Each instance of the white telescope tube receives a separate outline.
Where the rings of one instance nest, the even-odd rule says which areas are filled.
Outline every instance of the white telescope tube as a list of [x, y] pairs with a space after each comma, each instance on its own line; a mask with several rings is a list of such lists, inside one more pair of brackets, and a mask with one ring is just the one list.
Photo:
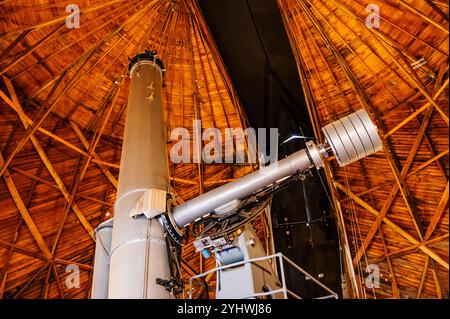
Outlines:
[[307, 169], [313, 167], [314, 163], [310, 159], [306, 150], [301, 150], [286, 158], [245, 176], [237, 180], [217, 188], [193, 199], [181, 205], [175, 207], [172, 214], [175, 221], [178, 227], [183, 227], [219, 207], [236, 199], [243, 199], [250, 195], [256, 191], [265, 187], [281, 179]]
[[169, 182], [162, 100], [162, 70], [160, 64], [150, 52], [138, 55], [130, 71], [131, 80], [118, 185], [117, 199], [114, 208], [114, 224], [112, 238], [109, 291], [108, 298], [139, 299], [166, 299], [172, 296], [163, 286], [155, 284], [157, 278], [166, 279], [170, 278], [170, 271], [163, 228], [159, 221], [155, 218], [148, 219], [140, 213], [148, 212], [145, 208], [155, 203], [143, 202], [143, 198], [153, 198], [147, 195], [162, 193], [164, 206], [166, 201], [165, 194], [169, 186]]

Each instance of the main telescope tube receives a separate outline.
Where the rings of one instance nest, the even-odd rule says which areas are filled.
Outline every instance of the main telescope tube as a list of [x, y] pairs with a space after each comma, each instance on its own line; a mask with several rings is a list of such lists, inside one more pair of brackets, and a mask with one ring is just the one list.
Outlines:
[[158, 219], [154, 218], [147, 219], [136, 207], [137, 202], [141, 203], [144, 194], [162, 192], [166, 201], [165, 193], [168, 189], [169, 181], [164, 123], [162, 101], [162, 79], [163, 65], [152, 52], [146, 52], [135, 57], [130, 64], [130, 87], [120, 169], [117, 197], [115, 205], [114, 224], [112, 236], [109, 293], [108, 298], [140, 299], [171, 298], [171, 294], [162, 286], [156, 284], [156, 278], [169, 279], [170, 275], [163, 228]]
[[210, 191], [174, 208], [172, 215], [177, 226], [181, 228], [199, 218], [219, 207], [238, 199], [243, 199], [257, 191], [281, 179], [313, 167], [315, 165], [308, 155], [308, 150], [301, 150], [284, 159], [238, 179], [235, 181]]
[[323, 127], [323, 131], [327, 141], [326, 145], [316, 145], [311, 141], [306, 143], [307, 149], [301, 150], [282, 160], [230, 183], [217, 188], [174, 208], [172, 218], [176, 224], [180, 228], [233, 201], [243, 199], [260, 190], [282, 179], [315, 166], [319, 168], [323, 167], [323, 158], [329, 155], [326, 150], [327, 146], [332, 150], [340, 166], [344, 166], [382, 150], [382, 143], [375, 126], [366, 111], [362, 109]]

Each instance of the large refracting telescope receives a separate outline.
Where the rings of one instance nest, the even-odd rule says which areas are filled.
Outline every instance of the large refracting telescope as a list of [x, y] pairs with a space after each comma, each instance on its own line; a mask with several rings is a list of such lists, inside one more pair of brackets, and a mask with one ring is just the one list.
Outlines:
[[[169, 182], [162, 102], [162, 78], [165, 68], [154, 52], [145, 51], [130, 61], [131, 84], [121, 162], [117, 200], [115, 204], [114, 220], [101, 225], [96, 232], [97, 241], [92, 298], [173, 298], [183, 290], [177, 257], [185, 238], [184, 228], [195, 222], [202, 222], [204, 227], [197, 235], [195, 247], [206, 256], [213, 252], [217, 261], [223, 265], [264, 254], [258, 242], [248, 246], [248, 238], [256, 238], [248, 226], [250, 221], [266, 207], [272, 193], [291, 183], [306, 177], [312, 168], [321, 169], [329, 156], [334, 155], [340, 166], [345, 166], [382, 150], [382, 143], [375, 126], [366, 111], [362, 109], [322, 127], [325, 143], [316, 145], [313, 141], [306, 142], [306, 147], [281, 160], [252, 173], [178, 205], [174, 195], [169, 192]], [[251, 266], [239, 271], [222, 271], [220, 288], [216, 292], [217, 298], [235, 298], [247, 287], [249, 293], [254, 292], [262, 285], [270, 285], [274, 277], [264, 282]]]

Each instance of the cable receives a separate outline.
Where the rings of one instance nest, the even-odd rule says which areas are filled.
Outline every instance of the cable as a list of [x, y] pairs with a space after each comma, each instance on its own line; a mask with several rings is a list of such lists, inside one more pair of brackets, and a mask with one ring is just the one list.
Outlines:
[[[207, 299], [209, 299], [209, 288], [207, 283], [203, 276], [200, 278], [202, 285], [203, 285], [207, 295]], [[181, 259], [181, 263], [185, 264], [195, 275], [196, 276], [200, 275], [182, 258]]]

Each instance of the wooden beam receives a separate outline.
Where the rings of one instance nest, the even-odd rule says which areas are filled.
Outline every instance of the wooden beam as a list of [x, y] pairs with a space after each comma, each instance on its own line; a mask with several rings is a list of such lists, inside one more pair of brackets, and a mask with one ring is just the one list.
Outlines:
[[[52, 267], [55, 273], [55, 278], [58, 283], [59, 280], [53, 260], [53, 254], [49, 249], [38, 229], [31, 217], [13, 181], [7, 168], [3, 174], [3, 178], [12, 197], [24, 221], [43, 254], [46, 259], [49, 263], [52, 270]], [[58, 286], [60, 290], [61, 297], [64, 298], [64, 295], [61, 286], [59, 282]], [[0, 152], [0, 164], [4, 163], [3, 157]], [[39, 273], [46, 268], [45, 266]], [[33, 277], [31, 280], [35, 278]]]
[[75, 265], [79, 267], [80, 269], [88, 271], [92, 271], [94, 269], [92, 265], [80, 263], [72, 260], [67, 260], [59, 258], [54, 258], [53, 261], [58, 264], [65, 265]]
[[[424, 135], [424, 140], [433, 158], [437, 155], [436, 154], [435, 148], [427, 132], [425, 132]], [[436, 160], [435, 163], [439, 171], [444, 182], [447, 182], [448, 180], [447, 172], [444, 166], [441, 162], [440, 160]], [[423, 122], [418, 118], [416, 118], [417, 120], [418, 125], [421, 126]], [[405, 178], [405, 179], [409, 176], [409, 172], [408, 174]], [[416, 162], [417, 164], [417, 159]]]
[[384, 250], [389, 270], [391, 274], [392, 285], [392, 291], [393, 295], [396, 299], [400, 299], [400, 294], [395, 274], [390, 258], [387, 254], [388, 254], [388, 249], [386, 244], [385, 241], [382, 229], [380, 226], [379, 231], [379, 232], [381, 240]]
[[194, 181], [178, 178], [174, 177], [170, 177], [170, 180], [177, 182], [186, 184], [193, 185], [197, 186], [198, 184], [199, 183]]
[[52, 263], [51, 268], [53, 271], [55, 280], [57, 284], [58, 289], [61, 299], [64, 299], [65, 297], [65, 295], [61, 284], [57, 270], [57, 269], [54, 263]]
[[419, 299], [421, 295], [426, 278], [427, 273], [429, 265], [429, 260], [430, 260], [429, 256], [426, 256], [425, 264], [424, 267], [420, 282], [417, 293], [416, 298], [417, 299]]
[[79, 198], [87, 200], [93, 202], [103, 205], [107, 206], [108, 207], [112, 207], [115, 205], [112, 203], [106, 202], [106, 201], [95, 198], [89, 196], [77, 194], [76, 197]]
[[[84, 60], [83, 64], [93, 56], [96, 52], [105, 47], [105, 43], [106, 43], [118, 34], [132, 18], [136, 18], [133, 16], [127, 20], [102, 38], [95, 44], [88, 49], [85, 50], [83, 54], [78, 57], [69, 65], [62, 71], [65, 72], [75, 67], [75, 65]], [[93, 62], [85, 73], [81, 76], [73, 83], [72, 87], [80, 83], [82, 79], [100, 63], [108, 54], [112, 47], [114, 47], [118, 42], [112, 46], [107, 49], [109, 50], [101, 50], [101, 56], [96, 59], [94, 63]], [[60, 77], [60, 74], [50, 79], [40, 87], [28, 96], [28, 102], [34, 98], [40, 93], [46, 89]], [[146, 10], [148, 6], [150, 6], [156, 2], [161, 3], [159, 0], [148, 1], [150, 2], [140, 11]], [[98, 77], [93, 81], [97, 82], [104, 79], [104, 73], [102, 71], [103, 77]], [[139, 50], [136, 50], [137, 53], [144, 49], [142, 45]], [[133, 45], [132, 42], [133, 39], [130, 38], [130, 42], [128, 46]], [[120, 39], [123, 38], [123, 35], [118, 38]], [[119, 58], [117, 56], [116, 60]]]
[[406, 8], [429, 23], [442, 31], [448, 35], [449, 33], [448, 26], [444, 26], [434, 20], [427, 15], [423, 13], [419, 10], [413, 6], [403, 0], [400, 0], [398, 3], [402, 6]]
[[[0, 299], [3, 299], [3, 295], [5, 290], [8, 271], [12, 255], [14, 251], [14, 247], [9, 247], [9, 249], [3, 267], [2, 275], [0, 281]], [[20, 231], [22, 228], [24, 222], [23, 218], [20, 218], [14, 233], [13, 246], [17, 243], [19, 237]], [[31, 196], [28, 197], [31, 198]]]
[[[7, 168], [12, 161], [14, 157], [22, 148], [34, 133], [38, 127], [40, 127], [43, 122], [47, 116], [52, 110], [52, 108], [46, 108], [49, 100], [53, 95], [58, 88], [67, 73], [63, 72], [50, 90], [46, 97], [44, 104], [41, 106], [41, 110], [39, 112], [39, 117], [38, 121], [31, 126], [24, 124], [25, 128], [25, 133], [20, 140], [16, 143], [15, 147], [9, 154], [3, 165], [0, 169], [0, 177], [4, 173]], [[13, 95], [11, 91], [10, 92], [14, 100], [15, 92]], [[8, 88], [11, 90], [13, 86], [11, 84]], [[6, 85], [10, 84], [10, 82], [6, 81], [5, 82]], [[47, 109], [41, 114], [43, 109]], [[54, 106], [57, 104], [55, 103], [52, 105]]]
[[8, 55], [17, 45], [19, 43], [27, 36], [30, 31], [31, 30], [25, 30], [25, 31], [15, 38], [15, 40], [11, 42], [8, 46], [0, 55], [0, 61], [3, 61]]
[[[410, 63], [405, 55], [398, 49], [396, 50], [400, 57], [403, 61], [406, 66], [403, 70], [416, 86], [422, 93], [426, 98], [436, 109], [440, 114], [442, 118], [448, 126], [449, 124], [449, 120], [448, 116], [444, 111], [437, 103], [436, 99], [432, 96], [430, 94], [415, 70]], [[395, 60], [395, 61], [401, 69], [402, 65]]]
[[[98, 155], [92, 150], [91, 152], [89, 149], [89, 143], [85, 137], [83, 133], [76, 123], [72, 121], [70, 121], [70, 125], [80, 141], [83, 145], [90, 156], [93, 157], [92, 161], [95, 162], [101, 171], [112, 185], [117, 189], [118, 183], [117, 179], [114, 176], [107, 168], [102, 165], [99, 161], [101, 161]], [[97, 160], [97, 162], [94, 161]]]
[[43, 43], [50, 38], [55, 34], [60, 31], [66, 28], [66, 24], [62, 23], [61, 25], [50, 32], [47, 33], [40, 39], [32, 45], [28, 47], [23, 51], [18, 54], [18, 56], [15, 56], [11, 63], [10, 63], [6, 66], [0, 70], [0, 75], [3, 75], [13, 67], [19, 63], [24, 59], [30, 54], [40, 47], [42, 43]]
[[[384, 217], [382, 221], [389, 226], [396, 232], [406, 239], [406, 240], [415, 245], [419, 245], [419, 249], [421, 250], [435, 260], [445, 268], [448, 270], [450, 265], [441, 257], [433, 251], [428, 247], [420, 244], [422, 243], [416, 239], [411, 235], [396, 224], [386, 217]], [[332, 182], [336, 188], [340, 190], [348, 196], [350, 197], [357, 203], [375, 216], [378, 217], [381, 213], [375, 209], [364, 201], [362, 200], [349, 190], [337, 181]]]
[[[416, 154], [424, 136], [426, 136], [426, 129], [431, 118], [432, 114], [434, 108], [438, 110], [441, 116], [448, 125], [448, 117], [437, 104], [434, 97], [430, 97], [426, 88], [414, 69], [412, 67], [403, 53], [398, 49], [396, 50], [407, 67], [405, 72], [410, 71], [408, 75], [418, 88], [430, 102], [434, 107], [430, 107], [427, 109], [422, 121], [417, 137], [412, 148], [412, 149], [416, 148], [415, 152]], [[425, 232], [421, 221], [414, 211], [409, 210], [410, 213], [420, 239], [423, 243]], [[434, 260], [430, 261], [435, 279], [436, 289], [440, 297], [442, 298], [442, 292], [440, 283], [441, 279], [439, 275], [439, 270]], [[434, 88], [436, 93], [444, 75], [446, 69], [448, 70], [448, 63], [446, 68], [440, 67]], [[411, 161], [414, 159], [415, 153]], [[407, 205], [406, 197], [404, 197]], [[444, 175], [445, 179], [446, 175]], [[448, 199], [448, 192], [447, 197]]]
[[[33, 31], [41, 29], [58, 23], [63, 22], [67, 19], [66, 13], [65, 15], [53, 18], [53, 19], [35, 24], [30, 26], [25, 27], [25, 28], [12, 31], [2, 34], [0, 34], [0, 41], [5, 39], [19, 34], [26, 31]], [[113, 4], [125, 0], [113, 0], [108, 2], [83, 8], [80, 11], [80, 15], [85, 14], [99, 10], [104, 8]]]
[[[303, 65], [303, 61], [299, 47], [297, 44], [295, 35], [289, 23], [289, 19], [287, 10], [284, 10], [281, 0], [277, 1], [288, 36], [290, 42], [293, 49], [300, 78], [304, 94], [306, 99], [306, 103], [316, 139], [319, 143], [324, 141], [320, 133], [320, 119], [317, 113], [317, 107], [313, 97], [313, 91], [307, 79], [307, 75]], [[342, 212], [340, 204], [337, 200], [335, 189], [332, 185], [330, 176], [332, 176], [329, 162], [326, 161], [325, 168], [327, 183], [331, 192], [331, 196], [333, 204], [333, 209], [337, 217], [339, 238], [341, 243], [344, 266], [346, 269], [345, 274], [350, 282], [349, 291], [351, 298], [359, 299], [362, 294], [361, 281], [356, 279], [355, 269], [352, 266], [350, 250], [348, 242], [347, 234], [345, 230]]]
[[[63, 217], [59, 219], [59, 224], [55, 235], [53, 239], [52, 248], [52, 254], [55, 254], [57, 249], [58, 244], [70, 211], [71, 203], [70, 201], [66, 201], [66, 204], [64, 208]], [[41, 295], [43, 299], [47, 299], [49, 291], [50, 285], [50, 279], [52, 274], [52, 270], [53, 269], [49, 268], [46, 275], [44, 282], [42, 286]], [[79, 155], [76, 160], [75, 169], [72, 171], [77, 172], [79, 168], [81, 160], [81, 156]], [[72, 189], [75, 182], [76, 176], [76, 172], [72, 176]], [[57, 279], [55, 276], [55, 272], [53, 270], [53, 276]]]
[[[194, 90], [193, 96], [194, 102], [194, 114], [195, 120], [202, 120], [201, 110], [199, 104], [198, 97], [200, 96], [196, 82], [197, 82], [195, 74], [194, 59], [193, 45], [191, 42], [192, 40], [191, 29], [193, 29], [193, 25], [192, 17], [189, 15], [188, 20], [189, 25], [186, 29], [187, 35], [187, 45], [189, 61], [191, 78], [191, 83]], [[197, 175], [198, 181], [199, 195], [204, 193], [203, 175], [202, 154], [202, 141], [201, 137], [202, 133], [202, 127], [199, 127], [199, 132], [194, 130], [194, 134], [197, 134], [197, 144], [192, 147], [194, 147], [194, 151], [197, 156], [198, 163], [197, 164]]]
[[[431, 265], [434, 266], [432, 270], [433, 277], [436, 289], [436, 294], [439, 299], [448, 299], [447, 293], [443, 291], [442, 285], [441, 282], [441, 278], [440, 276], [438, 267], [434, 264], [433, 265], [434, 260], [430, 260]], [[445, 293], [445, 297], [444, 295]]]
[[[370, 99], [365, 92], [364, 88], [358, 80], [350, 68], [343, 56], [330, 39], [304, 0], [299, 0], [298, 2], [303, 11], [308, 17], [313, 25], [318, 34], [333, 54], [355, 93], [358, 100], [362, 107], [375, 117], [376, 122], [383, 131], [385, 131], [385, 125], [378, 114]], [[397, 184], [406, 206], [410, 214], [413, 218], [414, 223], [417, 229], [418, 227], [415, 221], [415, 217], [416, 213], [415, 208], [412, 203], [413, 202], [413, 198], [405, 182], [401, 176], [398, 160], [397, 159], [391, 142], [382, 136], [381, 138], [385, 152], [386, 158], [396, 180]], [[360, 249], [358, 257], [359, 259], [362, 255], [362, 249]], [[306, 0], [312, 8], [313, 6], [310, 2]], [[370, 235], [373, 237], [376, 231], [376, 230]], [[434, 100], [429, 102], [433, 104]], [[393, 197], [395, 198], [396, 192]]]
[[[6, 256], [6, 260], [3, 267], [3, 272], [2, 279], [0, 283], [0, 299], [2, 298], [6, 283], [8, 272], [8, 270], [11, 258], [14, 251], [14, 247], [13, 246], [9, 248], [8, 255]], [[28, 210], [31, 205], [32, 201], [36, 188], [41, 181], [37, 179], [38, 180], [33, 180], [32, 184], [28, 191], [28, 195], [25, 201], [25, 205]], [[22, 219], [21, 217], [14, 233], [13, 245], [15, 245], [19, 239], [21, 229], [24, 223], [23, 217]], [[37, 174], [40, 176], [45, 165], [41, 164], [38, 169]], [[52, 140], [49, 139], [45, 147], [47, 151], [51, 145]], [[58, 122], [53, 129], [53, 131], [58, 128]], [[18, 120], [16, 124], [20, 124], [20, 120]], [[14, 132], [10, 135], [13, 136]], [[17, 128], [17, 125], [14, 126]]]
[[435, 11], [443, 18], [448, 22], [449, 21], [449, 17], [448, 16], [445, 12], [443, 12], [441, 8], [432, 1], [434, 0], [425, 0], [430, 7]]
[[370, 263], [376, 264], [381, 262], [387, 257], [388, 257], [392, 259], [394, 258], [403, 256], [414, 252], [422, 245], [430, 246], [441, 243], [449, 238], [449, 234], [447, 234], [428, 240], [421, 242], [423, 243], [413, 245], [394, 251], [387, 253], [383, 255], [370, 260]]
[[[367, 28], [365, 21], [366, 16], [362, 17], [360, 16], [338, 1], [334, 0], [331, 0], [335, 6], [342, 10], [351, 20], [359, 21], [361, 28], [362, 28], [372, 33], [375, 38], [380, 40], [387, 44], [391, 47], [402, 50], [407, 57], [413, 62], [415, 57], [407, 53], [403, 47], [403, 43], [399, 43], [397, 42], [385, 32], [376, 28]], [[387, 19], [384, 15], [380, 15], [380, 19], [384, 21], [390, 25], [395, 28], [406, 34], [415, 40], [429, 47], [438, 52], [448, 58], [448, 52], [435, 47], [430, 44], [414, 34], [398, 26], [398, 24], [392, 22]], [[362, 11], [366, 8], [364, 5], [354, 1], [354, 4], [359, 6]], [[430, 75], [431, 71], [428, 67], [426, 73]], [[347, 26], [350, 28], [353, 26]]]
[[[55, 79], [42, 86], [38, 91], [39, 92], [52, 83], [54, 83], [40, 107], [38, 118], [33, 125], [29, 125], [24, 134], [12, 152], [11, 151], [0, 170], [0, 176], [2, 175], [15, 156], [22, 148], [34, 133], [42, 124], [47, 117], [57, 105], [61, 98], [83, 79], [95, 65], [90, 67], [88, 71], [84, 72], [80, 77], [79, 74], [87, 63], [100, 49], [104, 43], [117, 33], [121, 29], [119, 27], [98, 41], [97, 43], [86, 50], [61, 72]], [[76, 70], [71, 74], [71, 78], [64, 82], [64, 86], [62, 90], [56, 94], [63, 81], [72, 69]], [[36, 93], [34, 93], [29, 99], [33, 98]], [[75, 67], [80, 63], [79, 68]], [[50, 102], [53, 97], [53, 100]]]
[[408, 174], [405, 178], [407, 178], [415, 174], [420, 171], [434, 162], [438, 160], [449, 153], [449, 150], [447, 149], [438, 154], [429, 160], [420, 165], [415, 169], [409, 173]]
[[[4, 92], [0, 89], [0, 98], [18, 114], [20, 118], [21, 118], [29, 125], [34, 125], [33, 120], [28, 117], [21, 107], [16, 104], [15, 102], [8, 98]], [[89, 154], [71, 143], [49, 131], [41, 127], [40, 126], [37, 130], [74, 151], [87, 157]], [[109, 163], [104, 161], [97, 157], [92, 160], [92, 161], [101, 165], [115, 168], [119, 168], [118, 164]], [[5, 83], [10, 79], [3, 76]]]
[[[15, 252], [29, 257], [45, 261], [47, 260], [46, 257], [38, 253], [32, 251], [26, 248], [21, 247], [15, 244], [10, 243], [1, 239], [0, 240], [0, 247], [9, 248], [13, 248]], [[80, 263], [72, 260], [68, 260], [60, 258], [53, 258], [52, 261], [58, 264], [65, 265], [71, 265], [71, 264], [79, 266], [79, 268], [84, 270], [91, 271], [93, 270], [93, 266], [86, 264]]]
[[[94, 34], [98, 34], [99, 30], [104, 30], [106, 26], [111, 25], [111, 19], [113, 16], [116, 21], [125, 15], [127, 15], [138, 6], [142, 5], [142, 0], [135, 0], [131, 6], [129, 3], [124, 3], [102, 13], [88, 21], [84, 21], [80, 28], [83, 35], [77, 36], [74, 40], [62, 46], [36, 61], [36, 63], [29, 65], [20, 72], [19, 73], [15, 73], [14, 78], [20, 77], [26, 73], [32, 72], [34, 68], [41, 65], [45, 62], [61, 54], [73, 46], [90, 37]], [[55, 40], [62, 40], [63, 37], [67, 37], [71, 32], [72, 30], [66, 28], [66, 31], [62, 33], [57, 37], [40, 43], [40, 47], [48, 44]], [[11, 57], [8, 59], [13, 59], [16, 57]], [[99, 24], [99, 21], [104, 23]]]
[[[396, 183], [391, 190], [386, 201], [383, 205], [381, 210], [371, 227], [362, 244], [358, 250], [353, 260], [353, 265], [356, 266], [364, 254], [365, 250], [368, 248], [378, 229], [382, 223], [389, 209], [397, 194], [399, 189]], [[355, 199], [354, 198], [350, 196], [351, 199]]]
[[432, 271], [433, 275], [433, 279], [434, 279], [437, 290], [436, 288], [436, 292], [438, 299], [443, 299], [443, 297], [440, 285], [439, 280], [437, 277], [437, 275], [435, 271]]
[[[392, 129], [388, 132], [385, 135], [385, 137], [389, 136], [393, 134], [412, 120], [424, 111], [431, 105], [430, 102], [428, 102], [404, 119]], [[436, 93], [434, 94], [433, 99], [433, 100], [437, 100], [437, 99], [449, 84], [449, 79], [447, 78], [446, 80]]]
[[[59, 187], [55, 184], [37, 176], [20, 169], [15, 167], [16, 166], [11, 166], [8, 168], [12, 171], [24, 176], [28, 177], [33, 180], [36, 181], [40, 182], [43, 184], [53, 188], [59, 190]], [[102, 200], [85, 195], [79, 195], [79, 194], [75, 197], [87, 200], [93, 202], [101, 204], [112, 208], [113, 204]]]
[[58, 189], [58, 186], [55, 184], [49, 181], [33, 174], [27, 172], [14, 166], [10, 166], [9, 168], [11, 172], [12, 171], [15, 172], [21, 175], [29, 178], [35, 181], [37, 181], [43, 184], [53, 188]]
[[49, 262], [47, 262], [44, 266], [39, 269], [21, 288], [13, 297], [13, 299], [16, 299], [20, 297], [20, 296], [23, 292], [41, 273], [43, 271], [48, 267], [50, 266], [51, 268], [51, 263]]
[[[87, 170], [91, 160], [94, 156], [90, 155], [85, 159], [83, 164], [79, 166], [80, 163], [82, 162], [80, 157], [77, 162], [77, 167], [75, 171], [73, 182], [69, 196], [67, 202], [67, 206], [64, 213], [64, 218], [61, 224], [59, 229], [54, 243], [53, 250], [56, 250], [57, 245], [65, 223], [70, 208], [74, 202], [78, 189], [82, 181]], [[104, 112], [102, 121], [99, 126], [98, 131], [92, 136], [92, 140], [87, 151], [91, 154], [95, 151], [96, 146], [98, 143], [111, 113], [122, 82], [124, 77], [122, 77], [118, 84], [117, 83], [109, 93], [105, 100], [105, 104], [107, 107]]]
[[[335, 5], [342, 9], [345, 14], [356, 20], [363, 25], [365, 29], [372, 33], [379, 44], [384, 48], [386, 53], [388, 53], [392, 60], [397, 66], [399, 68], [404, 71], [407, 76], [411, 81], [411, 82], [422, 94], [439, 112], [448, 126], [449, 124], [448, 117], [437, 104], [426, 90], [420, 85], [416, 82], [413, 76], [405, 68], [398, 60], [400, 60], [391, 52], [390, 48], [392, 48], [396, 53], [400, 54], [401, 60], [405, 57], [411, 58], [399, 45], [389, 38], [376, 28], [367, 28], [363, 19], [347, 8], [335, 0], [331, 0]], [[300, 4], [304, 0], [299, 0]], [[413, 58], [410, 59], [414, 60]]]
[[[449, 150], [447, 149], [436, 155], [432, 158], [423, 163], [413, 170], [409, 172], [408, 173], [404, 178], [405, 180], [437, 161], [449, 153]], [[357, 194], [358, 198], [368, 194], [369, 193], [376, 191], [380, 189], [392, 189], [395, 185], [396, 182], [387, 182], [389, 183], [384, 183]], [[348, 199], [344, 199], [343, 201], [347, 200]]]
[[[364, 67], [375, 81], [380, 85], [396, 104], [400, 104], [400, 102], [391, 92], [387, 87], [372, 70], [363, 59], [341, 35], [328, 21], [328, 17], [324, 17], [320, 12], [320, 11], [314, 8], [316, 13], [329, 28], [334, 31], [334, 34], [338, 37], [342, 44], [346, 46], [353, 55]], [[322, 58], [330, 73], [334, 79], [335, 84], [339, 91], [343, 99], [347, 99], [343, 93], [339, 85], [339, 82], [337, 81], [326, 60]], [[353, 36], [359, 40], [364, 42], [353, 30], [349, 29]], [[335, 13], [331, 9], [329, 12], [334, 14], [334, 17], [343, 23]], [[312, 42], [315, 44], [317, 50], [322, 57], [322, 53], [315, 43], [315, 41]], [[308, 30], [308, 28], [305, 29]]]
[[444, 211], [447, 206], [449, 194], [449, 184], [447, 181], [447, 184], [441, 198], [437, 207], [434, 213], [430, 223], [424, 237], [425, 240], [428, 240], [431, 236], [435, 229]]
[[[403, 193], [401, 184], [413, 163], [413, 162], [422, 142], [425, 133], [432, 116], [433, 108], [429, 105], [423, 120], [409, 153], [406, 161], [399, 176], [395, 175], [396, 183], [392, 188], [385, 203], [384, 204], [379, 215], [371, 227], [368, 234], [364, 240], [354, 259], [354, 266], [358, 263], [364, 252], [369, 246], [377, 231], [381, 224], [384, 217], [387, 213], [391, 206], [399, 190], [401, 191], [413, 222], [421, 240], [422, 240], [423, 232], [422, 226], [417, 221], [416, 212], [410, 206], [407, 200], [407, 194]], [[391, 170], [395, 171], [394, 166]]]
[[15, 252], [20, 254], [25, 255], [36, 259], [45, 260], [43, 261], [47, 260], [44, 256], [38, 253], [32, 251], [26, 248], [21, 247], [15, 244], [10, 243], [1, 239], [0, 240], [0, 247], [9, 248], [13, 248]]
[[[48, 247], [34, 222], [31, 217], [12, 179], [8, 170], [5, 170], [3, 177], [4, 180], [15, 204], [37, 244], [47, 260], [51, 260], [53, 257]], [[4, 165], [4, 158], [0, 152], [0, 165]]]
[[[52, 164], [49, 159], [44, 150], [35, 136], [31, 133], [30, 139], [36, 151], [60, 190], [66, 200], [69, 201], [69, 193], [66, 188], [62, 180]], [[94, 230], [84, 215], [74, 202], [71, 207], [77, 217], [92, 239], [95, 240], [94, 235]], [[15, 100], [16, 106], [20, 108], [17, 97], [10, 81], [6, 78], [4, 78], [13, 100]], [[21, 116], [20, 118], [25, 129], [27, 129], [28, 125], [24, 119]], [[2, 163], [4, 167], [6, 171], [6, 164]]]

